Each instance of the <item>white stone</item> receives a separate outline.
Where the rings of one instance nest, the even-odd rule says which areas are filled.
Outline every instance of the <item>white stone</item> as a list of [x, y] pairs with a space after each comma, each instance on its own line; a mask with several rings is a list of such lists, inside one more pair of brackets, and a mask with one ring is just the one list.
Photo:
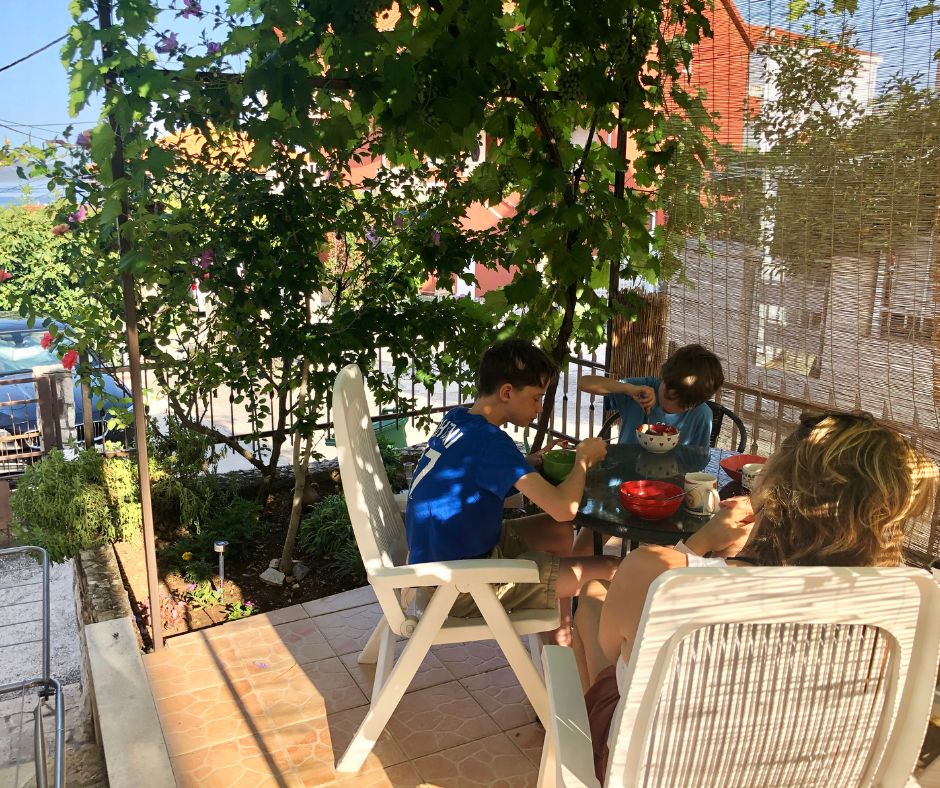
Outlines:
[[292, 568], [292, 575], [296, 581], [300, 581], [309, 574], [310, 568], [304, 564], [298, 561], [295, 561]]
[[274, 558], [269, 561], [269, 568], [275, 568], [275, 569], [279, 566], [280, 562], [280, 558]]
[[260, 575], [260, 579], [269, 584], [277, 586], [282, 586], [285, 579], [285, 574], [271, 566]]

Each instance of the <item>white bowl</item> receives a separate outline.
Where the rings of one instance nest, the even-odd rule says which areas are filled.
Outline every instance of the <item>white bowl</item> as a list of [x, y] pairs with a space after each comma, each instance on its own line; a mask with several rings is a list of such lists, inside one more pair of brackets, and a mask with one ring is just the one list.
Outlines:
[[673, 449], [679, 444], [680, 434], [679, 430], [675, 428], [670, 428], [676, 431], [670, 434], [656, 434], [648, 431], [652, 425], [646, 424], [642, 424], [636, 428], [638, 442], [645, 449], [653, 453], [666, 453]]

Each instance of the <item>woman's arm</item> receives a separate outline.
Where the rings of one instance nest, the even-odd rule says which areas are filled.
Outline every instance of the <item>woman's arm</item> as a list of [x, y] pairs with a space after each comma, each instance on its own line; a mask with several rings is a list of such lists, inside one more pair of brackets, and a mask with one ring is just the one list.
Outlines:
[[601, 613], [598, 635], [599, 644], [610, 664], [614, 664], [622, 654], [627, 660], [631, 652], [649, 589], [653, 581], [668, 569], [688, 566], [686, 556], [672, 548], [647, 545], [633, 551], [625, 558], [613, 579]]

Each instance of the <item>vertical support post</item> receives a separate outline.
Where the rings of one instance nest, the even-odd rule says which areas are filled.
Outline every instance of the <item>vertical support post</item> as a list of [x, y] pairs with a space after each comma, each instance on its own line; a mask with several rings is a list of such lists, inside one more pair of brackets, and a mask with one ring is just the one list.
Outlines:
[[[614, 180], [614, 198], [624, 200], [625, 186], [626, 158], [626, 136], [623, 129], [622, 118], [624, 114], [624, 105], [622, 101], [618, 105], [618, 118], [616, 130], [616, 148], [618, 156], [618, 168], [615, 173]], [[620, 287], [620, 269], [621, 260], [610, 262], [608, 293], [608, 307], [613, 310]], [[607, 329], [607, 342], [605, 356], [605, 368], [609, 372], [611, 368], [611, 362], [613, 350], [613, 340], [614, 322], [612, 317], [608, 320]]]
[[56, 448], [62, 449], [61, 434], [59, 428], [58, 409], [56, 405], [56, 389], [49, 374], [34, 371], [34, 377], [38, 403], [38, 425], [42, 435], [43, 450], [45, 454]]
[[[145, 559], [146, 563], [151, 630], [154, 650], [159, 652], [163, 647], [162, 626], [160, 612], [161, 607], [157, 571], [146, 430], [146, 419], [144, 407], [137, 310], [134, 278], [128, 271], [121, 272], [135, 430], [135, 445], [138, 463]], [[112, 178], [116, 182], [121, 181], [125, 174], [122, 130], [115, 115], [111, 112], [108, 116], [108, 122], [114, 132], [115, 146], [111, 161]], [[118, 250], [122, 259], [130, 250], [129, 242], [121, 230], [128, 218], [128, 204], [122, 199], [121, 212], [117, 218]], [[97, 0], [98, 21], [101, 31], [107, 31], [112, 25], [112, 0]], [[117, 91], [117, 74], [110, 70], [105, 77], [105, 93]], [[102, 52], [105, 62], [112, 56], [112, 47], [105, 39], [102, 43]]]
[[[82, 378], [81, 383], [81, 394], [83, 413], [84, 444], [85, 448], [94, 450], [95, 446], [94, 437], [94, 431], [93, 408], [89, 383], [86, 378]], [[79, 362], [81, 370], [87, 370], [89, 361], [87, 353], [79, 353]]]

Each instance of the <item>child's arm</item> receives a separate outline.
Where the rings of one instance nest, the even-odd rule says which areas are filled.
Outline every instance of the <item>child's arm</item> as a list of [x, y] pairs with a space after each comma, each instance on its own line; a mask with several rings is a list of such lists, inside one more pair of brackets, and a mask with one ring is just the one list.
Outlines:
[[584, 392], [597, 395], [617, 394], [622, 393], [632, 398], [646, 411], [656, 403], [656, 396], [654, 390], [649, 386], [640, 386], [606, 377], [593, 375], [585, 375], [578, 380], [578, 389]]
[[557, 486], [551, 484], [538, 473], [528, 473], [516, 482], [515, 487], [556, 521], [565, 522], [573, 520], [577, 513], [582, 499], [587, 469], [600, 460], [606, 455], [606, 442], [598, 438], [589, 438], [579, 443], [575, 449], [576, 455], [574, 467], [565, 480]]

